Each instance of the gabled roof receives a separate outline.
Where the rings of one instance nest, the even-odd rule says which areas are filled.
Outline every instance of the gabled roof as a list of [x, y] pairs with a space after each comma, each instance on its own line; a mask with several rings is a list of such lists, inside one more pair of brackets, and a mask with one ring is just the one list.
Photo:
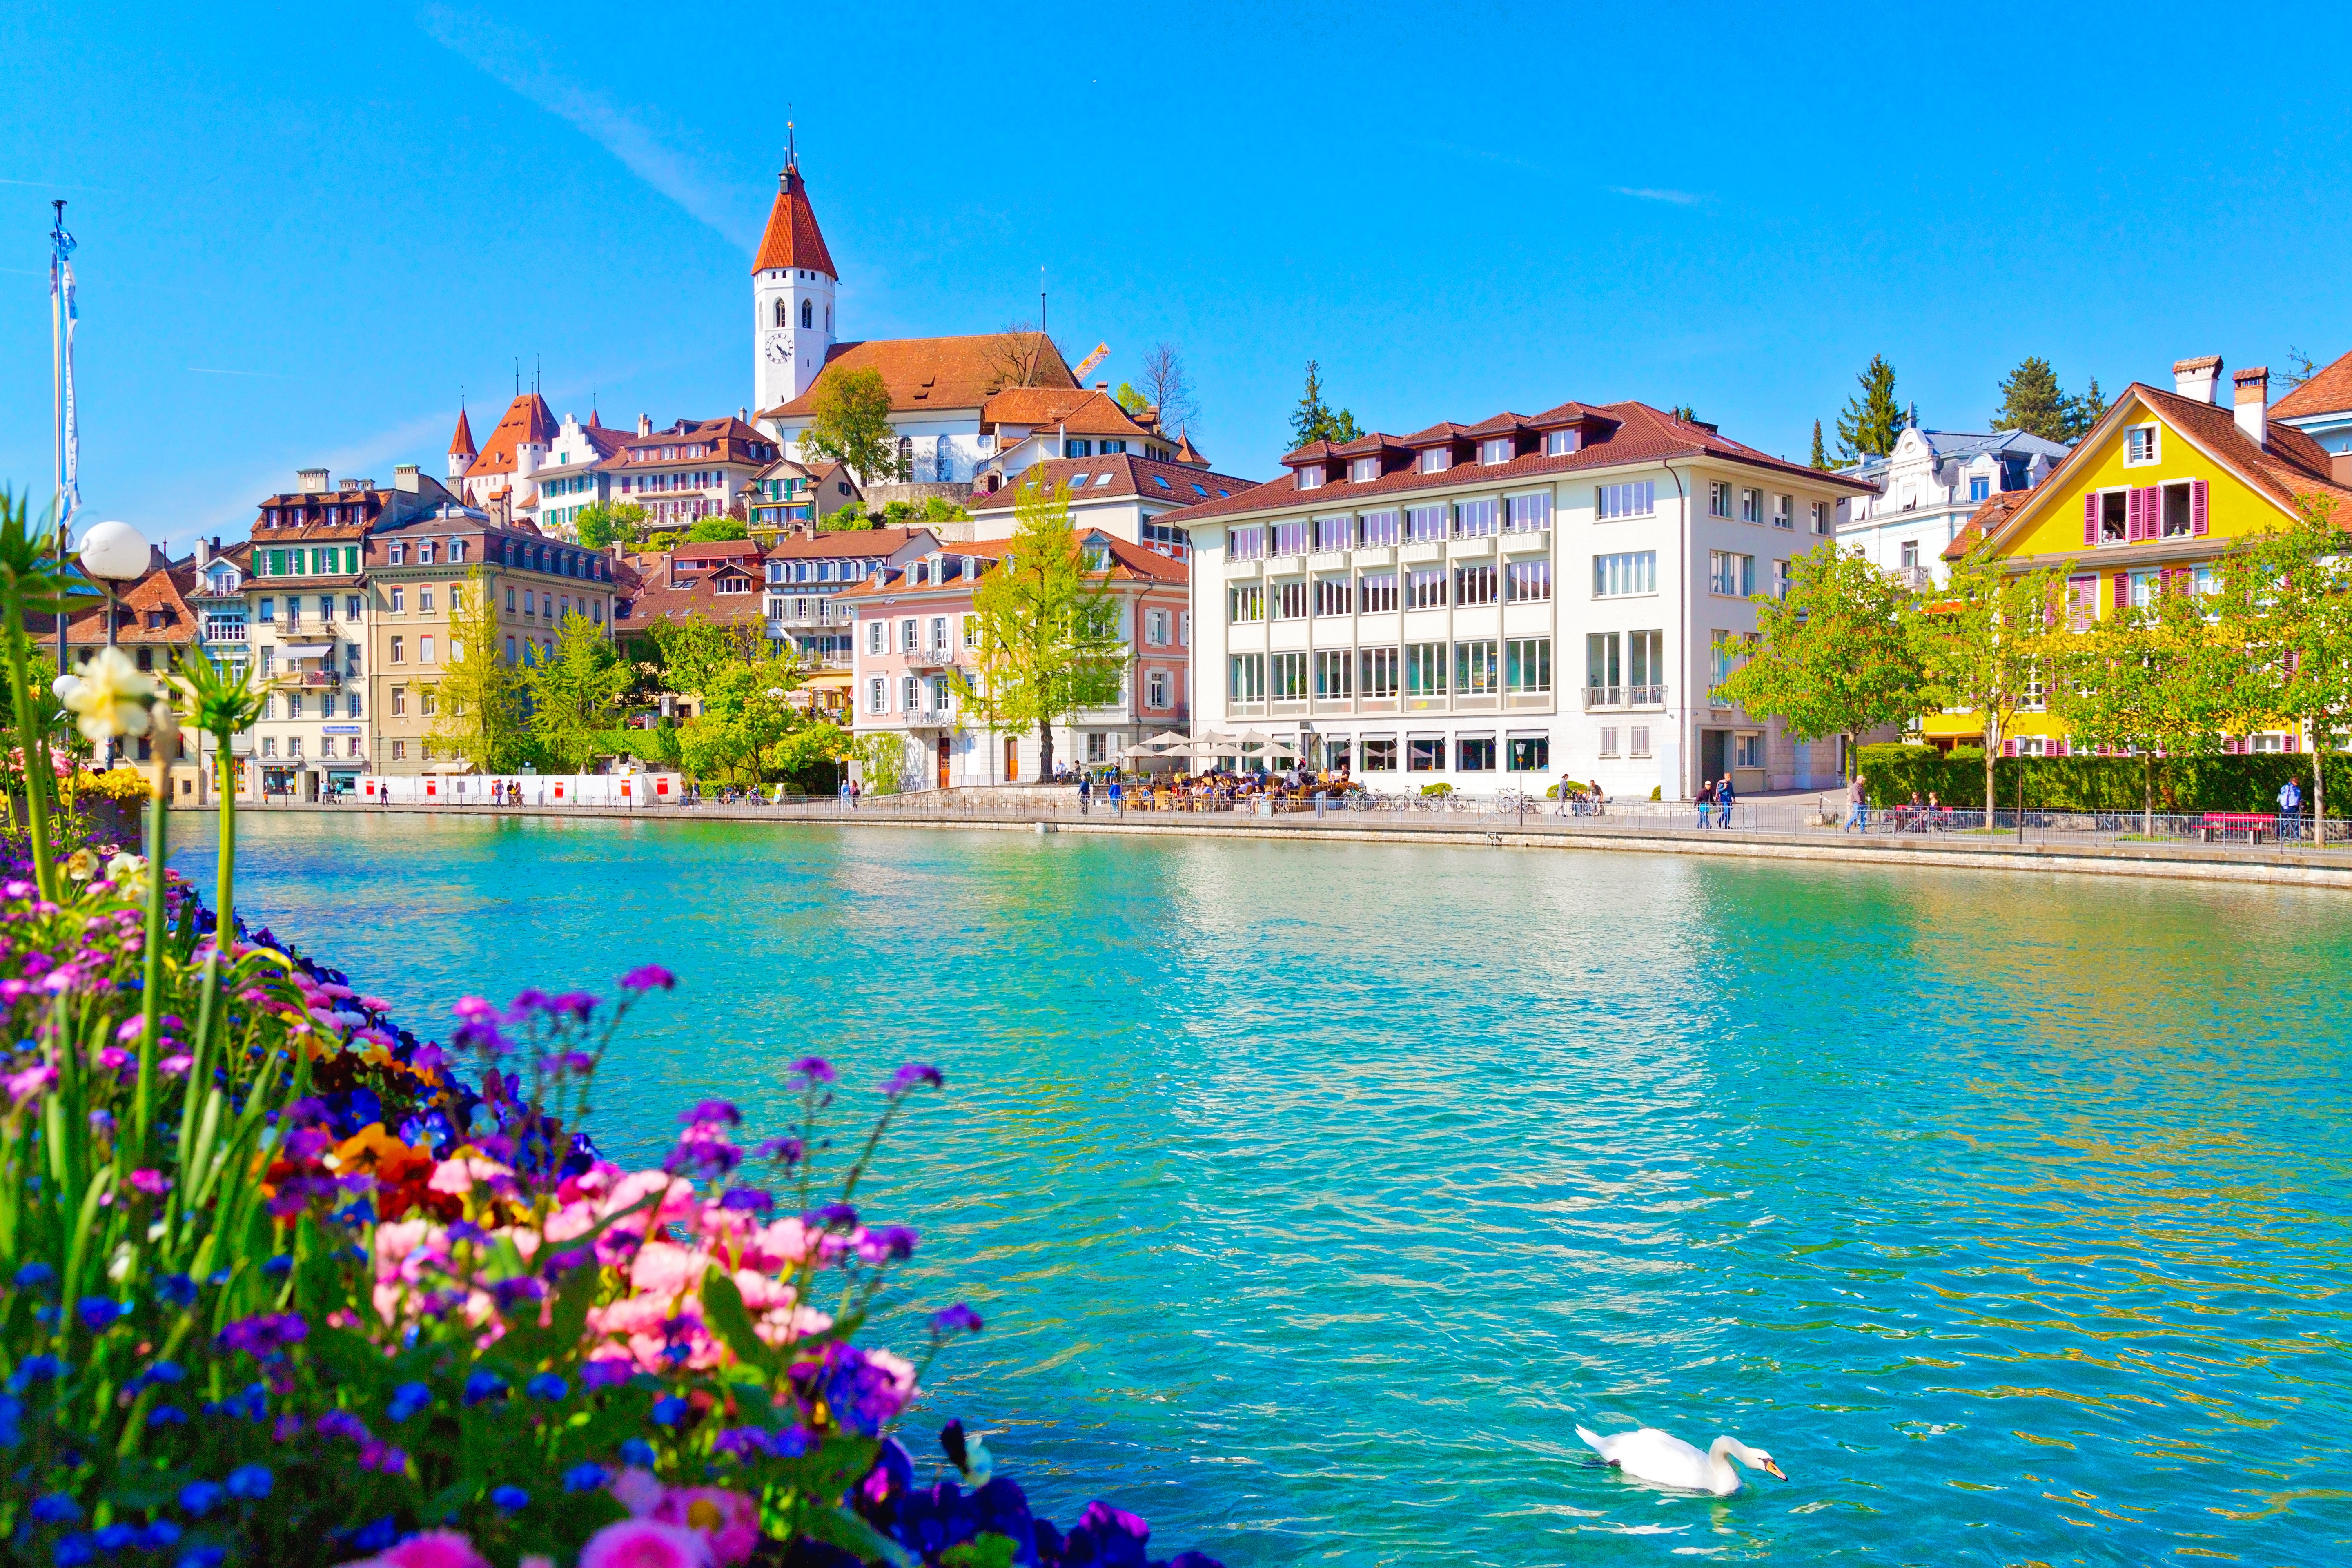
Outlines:
[[[1906, 430], [1915, 430], [1938, 462], [1969, 458], [1988, 453], [2048, 457], [2056, 462], [2071, 449], [2068, 445], [2016, 429], [1980, 433], [1935, 431], [1913, 426]], [[1839, 466], [1838, 472], [1873, 478], [1892, 465], [1893, 454], [1868, 455], [1853, 463]]]
[[779, 189], [751, 268], [753, 274], [771, 269], [806, 268], [837, 279], [838, 276], [807, 198], [804, 182], [793, 159], [779, 174]]
[[1189, 466], [1206, 468], [1210, 462], [1189, 440], [1189, 431], [1188, 427], [1180, 427], [1180, 438], [1176, 455], [1176, 462]]
[[[1971, 545], [2015, 531], [2043, 500], [2062, 489], [2065, 476], [2077, 462], [2089, 462], [2116, 427], [2131, 416], [2135, 400], [2200, 450], [2291, 513], [2304, 496], [2328, 496], [2338, 501], [2339, 526], [2352, 527], [2352, 490], [2332, 482], [2328, 454], [2305, 434], [2273, 418], [2267, 422], [2265, 441], [2258, 446], [2238, 424], [2231, 410], [2137, 383], [2119, 395], [2105, 415], [2038, 487], [2009, 495], [2018, 502], [2002, 515], [1992, 513], [1990, 500], [1942, 552], [1948, 560], [1964, 556], [1963, 541]], [[1970, 533], [1980, 517], [1988, 525]]]
[[524, 443], [551, 446], [560, 433], [560, 426], [545, 402], [536, 391], [517, 396], [501, 417], [484, 448], [467, 468], [466, 478], [514, 472], [517, 467], [516, 447]]
[[[611, 453], [599, 467], [636, 469], [670, 464], [686, 465], [718, 463], [763, 465], [772, 460], [767, 454], [776, 450], [773, 441], [763, 432], [740, 420], [729, 416], [699, 420], [682, 417], [667, 429], [643, 435], [625, 433], [612, 443]], [[683, 443], [702, 446], [707, 449], [697, 456], [659, 457], [660, 448]]]
[[[825, 366], [805, 394], [778, 407], [761, 411], [761, 416], [802, 417], [814, 412], [814, 396], [827, 376], [852, 370], [870, 369], [879, 373], [889, 391], [893, 412], [937, 409], [977, 409], [1006, 386], [1004, 333], [954, 337], [872, 341], [837, 344], [828, 351]], [[1030, 379], [1039, 387], [1072, 389], [1077, 384], [1061, 353], [1049, 339], [1040, 337], [1036, 349], [1039, 363]]]
[[1096, 458], [1051, 459], [1028, 466], [994, 492], [976, 491], [962, 503], [972, 513], [1009, 508], [1016, 504], [1018, 489], [1034, 479], [1048, 486], [1065, 483], [1072, 485], [1072, 501], [1137, 497], [1177, 506], [1190, 506], [1254, 489], [1258, 482], [1219, 475], [1199, 468], [1127, 454], [1114, 454]]
[[787, 536], [768, 550], [767, 559], [866, 559], [890, 556], [917, 540], [929, 540], [933, 549], [940, 544], [934, 533], [927, 528], [882, 527], [871, 529], [821, 531], [812, 537]]
[[982, 426], [1013, 425], [1035, 429], [1058, 427], [1076, 436], [1157, 439], [1156, 434], [1137, 424], [1111, 396], [1097, 389], [1044, 387], [1006, 388], [989, 396], [981, 411]]
[[[1610, 426], [1605, 435], [1566, 455], [1522, 454], [1505, 464], [1460, 466], [1439, 472], [1401, 471], [1361, 482], [1339, 480], [1313, 489], [1311, 505], [1339, 508], [1369, 500], [1395, 500], [1415, 492], [1455, 489], [1465, 483], [1514, 483], [1585, 470], [1710, 457], [1866, 495], [1875, 488], [1851, 477], [1822, 473], [1744, 446], [1703, 425], [1675, 419], [1666, 412], [1636, 401], [1587, 408], [1589, 416]], [[1160, 520], [1178, 527], [1291, 505], [1310, 492], [1299, 490], [1295, 472], [1229, 498], [1205, 502]], [[1405, 447], [1428, 447], [1468, 438], [1471, 427], [1444, 422], [1392, 440]], [[1315, 443], [1286, 455], [1282, 461], [1294, 468], [1339, 451], [1326, 443]]]
[[2277, 401], [2270, 409], [2270, 417], [2291, 419], [2313, 415], [2352, 410], [2352, 353], [2347, 353]]

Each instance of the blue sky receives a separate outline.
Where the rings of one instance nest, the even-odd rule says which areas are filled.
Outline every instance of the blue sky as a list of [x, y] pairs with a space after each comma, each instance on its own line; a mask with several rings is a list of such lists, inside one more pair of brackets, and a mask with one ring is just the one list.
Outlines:
[[79, 248], [85, 519], [121, 515], [156, 537], [242, 536], [257, 499], [312, 462], [386, 480], [396, 460], [439, 466], [462, 386], [483, 432], [535, 360], [558, 413], [600, 404], [607, 421], [731, 412], [751, 397], [748, 258], [773, 192], [788, 113], [842, 282], [845, 337], [986, 331], [1033, 312], [1044, 266], [1055, 334], [1073, 357], [1107, 340], [1113, 384], [1163, 339], [1187, 355], [1202, 407], [1197, 438], [1225, 471], [1269, 475], [1308, 358], [1361, 423], [1395, 431], [1576, 398], [1687, 402], [1733, 437], [1799, 458], [1878, 351], [1931, 427], [1982, 427], [2000, 377], [2024, 353], [2051, 358], [2067, 387], [2163, 379], [2178, 356], [2221, 352], [2233, 367], [2352, 349], [2342, 216], [2352, 207], [2352, 113], [2319, 63], [2336, 45], [2324, 7], [2277, 7], [2257, 25], [2211, 7], [1856, 9], [1297, 6], [703, 9], [451, 4], [247, 8], [46, 4], [0, 16], [0, 480], [46, 492], [51, 478], [45, 204], [64, 195]]

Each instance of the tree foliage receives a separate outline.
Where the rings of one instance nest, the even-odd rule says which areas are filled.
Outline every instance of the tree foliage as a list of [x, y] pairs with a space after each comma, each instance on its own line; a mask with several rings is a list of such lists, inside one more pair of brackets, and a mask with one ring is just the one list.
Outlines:
[[730, 512], [703, 518], [695, 522], [685, 533], [684, 538], [687, 542], [719, 542], [749, 539], [748, 524], [743, 517]]
[[1048, 335], [1025, 320], [1009, 322], [990, 339], [984, 352], [990, 372], [991, 390], [1040, 385], [1045, 358], [1055, 352]]
[[905, 482], [907, 474], [899, 454], [897, 433], [890, 421], [891, 399], [887, 384], [877, 370], [865, 367], [827, 372], [820, 377], [812, 395], [812, 416], [799, 441], [803, 453], [845, 463], [864, 482]]
[[2064, 395], [2050, 363], [2037, 356], [2028, 356], [1998, 385], [2002, 401], [1991, 422], [1995, 430], [2016, 430], [2056, 442], [2073, 443], [2087, 431], [2105, 409], [2094, 379], [2084, 398]]
[[2323, 753], [2336, 748], [2352, 722], [2352, 564], [2344, 533], [2335, 523], [2333, 497], [2304, 497], [2293, 524], [2243, 538], [2220, 563], [2216, 612], [2231, 643], [2234, 675], [2228, 722], [2233, 733], [2284, 720], [2300, 731], [2312, 759], [2314, 814], [2324, 808]]
[[1817, 471], [1827, 471], [1831, 466], [1823, 443], [1822, 421], [1817, 418], [1813, 421], [1809, 465]]
[[440, 680], [431, 689], [436, 710], [427, 737], [435, 750], [464, 759], [484, 772], [505, 772], [523, 760], [529, 744], [525, 676], [506, 659], [491, 584], [486, 572], [477, 569], [462, 584], [450, 586], [449, 658]]
[[1124, 656], [1118, 605], [1104, 574], [1089, 570], [1082, 540], [1069, 526], [1067, 485], [1047, 490], [1034, 478], [1015, 494], [1015, 527], [1000, 564], [982, 576], [973, 598], [980, 642], [974, 678], [959, 675], [965, 708], [981, 715], [991, 731], [1034, 730], [1039, 737], [1042, 777], [1052, 775], [1052, 726], [1082, 709], [1107, 705], [1119, 696]]
[[1953, 566], [1948, 588], [1934, 594], [1913, 621], [1923, 678], [1921, 696], [1925, 707], [1966, 710], [1982, 719], [1986, 794], [1991, 799], [1992, 759], [2011, 733], [2015, 716], [2041, 692], [2051, 626], [2064, 614], [2064, 570], [2042, 569], [2011, 574], [2000, 560], [1980, 551]]
[[1868, 456], [1883, 456], [1890, 452], [1904, 426], [1904, 413], [1895, 395], [1895, 371], [1882, 355], [1875, 355], [1857, 378], [1861, 392], [1849, 401], [1836, 426], [1841, 459], [1850, 464]]
[[2095, 579], [2090, 589], [2094, 603], [2076, 608], [2074, 635], [2050, 637], [2044, 671], [2049, 710], [2064, 724], [2071, 742], [2085, 747], [2108, 747], [2138, 753], [2143, 761], [2145, 830], [2151, 833], [2158, 759], [2213, 752], [2221, 749], [2235, 663], [2228, 637], [2185, 581], [2168, 586], [2144, 606], [2125, 605], [2096, 616]]
[[597, 501], [583, 507], [572, 521], [578, 541], [584, 548], [602, 551], [615, 543], [629, 547], [642, 541], [649, 515], [646, 509], [635, 503]]
[[583, 772], [596, 754], [613, 749], [612, 731], [621, 722], [635, 671], [620, 659], [601, 626], [578, 614], [567, 614], [558, 626], [553, 654], [529, 669], [530, 731], [560, 772]]
[[1305, 391], [1289, 421], [1294, 434], [1293, 448], [1321, 440], [1341, 445], [1354, 440], [1362, 435], [1350, 412], [1343, 408], [1335, 414], [1325, 402], [1320, 382], [1318, 363], [1312, 360], [1307, 363]]
[[1810, 742], [1841, 734], [1854, 736], [1908, 720], [1918, 711], [1925, 670], [1912, 627], [1914, 599], [1894, 578], [1857, 554], [1840, 553], [1833, 542], [1827, 542], [1792, 560], [1790, 586], [1786, 599], [1759, 595], [1756, 604], [1760, 640], [1750, 656], [1723, 682], [1722, 692], [1752, 714], [1780, 717], [1790, 736]]

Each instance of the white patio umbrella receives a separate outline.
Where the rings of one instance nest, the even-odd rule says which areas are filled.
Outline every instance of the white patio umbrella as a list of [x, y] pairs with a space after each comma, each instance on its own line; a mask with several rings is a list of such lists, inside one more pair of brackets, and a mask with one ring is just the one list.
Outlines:
[[1192, 738], [1181, 732], [1170, 729], [1140, 743], [1171, 751], [1176, 748], [1189, 746]]
[[1274, 737], [1255, 730], [1244, 730], [1234, 738], [1235, 744], [1244, 749], [1263, 749], [1276, 744]]

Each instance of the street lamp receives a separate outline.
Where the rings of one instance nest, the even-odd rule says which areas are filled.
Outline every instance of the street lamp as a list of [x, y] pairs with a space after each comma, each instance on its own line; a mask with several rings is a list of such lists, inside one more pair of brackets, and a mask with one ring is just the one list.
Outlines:
[[[152, 553], [148, 541], [132, 525], [116, 520], [98, 522], [86, 533], [78, 556], [84, 570], [104, 586], [106, 596], [106, 647], [110, 650], [117, 647], [117, 595], [119, 585], [136, 581], [147, 572]], [[112, 739], [106, 743], [106, 766], [110, 767], [114, 758]]]

